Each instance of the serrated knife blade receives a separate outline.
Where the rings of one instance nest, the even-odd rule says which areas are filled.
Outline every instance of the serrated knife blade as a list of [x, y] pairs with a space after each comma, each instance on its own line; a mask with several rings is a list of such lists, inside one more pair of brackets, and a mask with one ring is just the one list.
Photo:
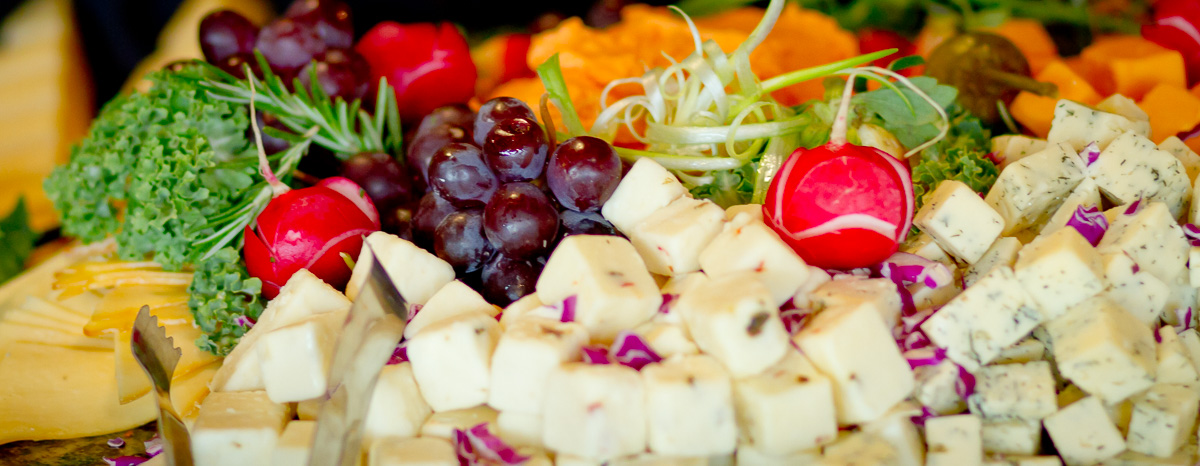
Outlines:
[[182, 353], [174, 344], [172, 337], [167, 336], [164, 327], [159, 326], [157, 317], [150, 314], [148, 306], [142, 306], [135, 319], [131, 336], [131, 347], [133, 355], [153, 382], [159, 406], [158, 426], [159, 434], [163, 441], [163, 455], [170, 466], [193, 466], [193, 461], [189, 433], [179, 414], [175, 410], [170, 397], [170, 386], [172, 377]]

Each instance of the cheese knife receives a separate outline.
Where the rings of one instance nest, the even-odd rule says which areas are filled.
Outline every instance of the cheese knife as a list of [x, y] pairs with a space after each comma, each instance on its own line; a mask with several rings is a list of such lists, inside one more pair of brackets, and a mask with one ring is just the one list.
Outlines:
[[193, 461], [189, 433], [179, 414], [175, 410], [170, 397], [170, 387], [172, 376], [182, 353], [174, 344], [172, 337], [167, 336], [164, 327], [159, 326], [157, 317], [150, 314], [148, 306], [142, 306], [135, 319], [132, 331], [131, 342], [132, 353], [154, 384], [159, 406], [158, 425], [159, 434], [163, 441], [162, 455], [168, 464], [174, 466], [193, 466]]

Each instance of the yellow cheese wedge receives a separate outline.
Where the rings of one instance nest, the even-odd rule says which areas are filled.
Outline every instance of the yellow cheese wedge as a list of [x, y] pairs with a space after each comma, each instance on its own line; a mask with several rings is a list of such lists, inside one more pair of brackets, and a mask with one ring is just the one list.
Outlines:
[[121, 331], [111, 335], [114, 342], [114, 358], [115, 376], [117, 387], [117, 396], [119, 403], [124, 404], [131, 402], [144, 396], [153, 389], [152, 382], [133, 355], [131, 345], [131, 331]]
[[55, 330], [37, 326], [8, 322], [0, 322], [0, 351], [9, 343], [19, 342], [32, 343], [62, 347], [112, 351], [114, 347], [112, 338], [104, 338], [88, 337], [78, 332], [70, 334]]
[[199, 412], [199, 407], [210, 391], [208, 385], [212, 378], [222, 365], [219, 360], [182, 377], [176, 377], [172, 382], [171, 397], [172, 405], [189, 426]]
[[136, 286], [124, 286], [113, 289], [102, 300], [83, 329], [85, 334], [93, 336], [118, 328], [131, 328], [138, 311], [144, 305], [150, 306], [152, 315], [159, 309], [166, 307], [186, 306], [189, 297], [186, 287], [180, 286], [138, 285]]
[[61, 298], [57, 293], [52, 293], [47, 299], [66, 310], [78, 314], [86, 319], [90, 318], [102, 299], [102, 295], [94, 292], [87, 292], [65, 298]]
[[87, 323], [89, 318], [87, 316], [81, 315], [46, 299], [34, 296], [30, 296], [21, 308], [23, 309], [71, 326], [73, 328], [82, 331], [82, 327]]
[[3, 322], [8, 322], [41, 327], [62, 332], [67, 334], [78, 335], [83, 335], [82, 330], [79, 326], [63, 323], [47, 317], [43, 316], [36, 312], [20, 308], [7, 311], [3, 318]]

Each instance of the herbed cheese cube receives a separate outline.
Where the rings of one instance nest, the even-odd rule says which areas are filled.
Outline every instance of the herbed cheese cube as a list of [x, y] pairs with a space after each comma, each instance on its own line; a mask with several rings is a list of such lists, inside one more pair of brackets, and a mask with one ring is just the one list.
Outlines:
[[1192, 432], [1200, 405], [1200, 394], [1192, 387], [1183, 385], [1159, 383], [1133, 399], [1133, 406], [1127, 439], [1127, 446], [1130, 450], [1145, 454], [1164, 458], [1170, 456], [1187, 441]]
[[753, 219], [762, 222], [763, 220], [763, 204], [743, 204], [731, 206], [725, 209], [725, 216], [726, 220], [732, 220], [740, 214], [744, 213], [748, 215]]
[[680, 324], [651, 321], [634, 328], [634, 332], [639, 336], [661, 357], [665, 359], [677, 355], [686, 355], [699, 354], [700, 350], [690, 336], [685, 326]]
[[1194, 152], [1181, 140], [1175, 136], [1171, 136], [1158, 144], [1158, 149], [1169, 153], [1176, 157], [1184, 167], [1189, 180], [1194, 181], [1200, 173], [1200, 156]]
[[408, 241], [384, 232], [375, 232], [366, 237], [365, 243], [371, 247], [363, 246], [346, 289], [346, 294], [350, 299], [354, 299], [365, 282], [373, 259], [370, 250], [375, 253], [397, 288], [408, 303], [424, 305], [439, 289], [454, 280], [455, 274], [453, 267], [433, 254]]
[[1131, 313], [1147, 326], [1157, 325], [1171, 291], [1168, 285], [1147, 270], [1141, 270], [1129, 255], [1121, 251], [1101, 256], [1105, 274], [1106, 289], [1103, 295]]
[[813, 293], [814, 291], [832, 280], [831, 275], [819, 267], [809, 266], [809, 272], [808, 277], [796, 292], [792, 299], [793, 305], [797, 308], [810, 308], [814, 307]]
[[725, 212], [710, 200], [698, 200], [687, 197], [682, 197], [661, 208], [635, 225], [627, 234], [632, 243], [642, 257], [651, 273], [670, 276], [699, 271], [699, 254], [721, 231], [725, 221]]
[[922, 324], [921, 328], [930, 339], [940, 347], [946, 348], [948, 357], [971, 371], [991, 362], [1007, 347], [1019, 341], [1031, 332], [1042, 320], [1042, 316], [1033, 306], [1024, 290], [1008, 267], [998, 267], [949, 302]]
[[1123, 253], [1128, 254], [1141, 269], [1149, 272], [1168, 284], [1174, 283], [1185, 272], [1190, 246], [1181, 227], [1177, 224], [1165, 204], [1158, 202], [1142, 203], [1140, 210], [1132, 215], [1122, 214], [1116, 217], [1096, 248], [1102, 254], [1112, 254]]
[[1200, 375], [1174, 328], [1170, 326], [1164, 326], [1158, 330], [1156, 383], [1193, 384], [1200, 384]]
[[741, 444], [737, 448], [734, 464], [756, 466], [790, 466], [799, 465], [818, 464], [822, 461], [820, 448], [816, 448], [786, 455], [775, 455], [761, 451], [756, 446], [749, 444]]
[[831, 378], [833, 383], [839, 423], [846, 425], [867, 422], [878, 418], [887, 412], [891, 407], [911, 394], [914, 386], [914, 379], [910, 366], [902, 356], [891, 335], [891, 331], [871, 306], [861, 305], [857, 307], [839, 307], [820, 312], [793, 338], [794, 342], [819, 370]]
[[473, 407], [488, 402], [491, 381], [490, 368], [493, 351], [500, 335], [499, 324], [490, 315], [473, 313], [458, 316], [431, 324], [408, 342], [407, 353], [412, 365], [413, 374], [423, 397], [435, 412], [446, 411]]
[[235, 466], [239, 465], [258, 466], [270, 463], [273, 450], [291, 414], [286, 405], [272, 402], [264, 391], [246, 391], [242, 392], [215, 392], [210, 394], [203, 403], [191, 432], [192, 457], [197, 466]]
[[1068, 466], [1095, 464], [1115, 456], [1125, 450], [1125, 441], [1106, 413], [1102, 403], [1097, 397], [1087, 397], [1059, 410], [1044, 420], [1043, 424], [1054, 444], [1055, 448]]
[[865, 305], [873, 307], [887, 326], [892, 327], [899, 325], [902, 305], [901, 299], [894, 282], [889, 279], [881, 278], [847, 277], [849, 278], [828, 281], [818, 287], [809, 295], [815, 309], [823, 309], [839, 307], [857, 307], [861, 305]]
[[256, 346], [256, 351], [266, 391], [271, 400], [278, 403], [296, 402], [323, 396], [327, 391], [330, 358], [348, 312], [340, 311], [315, 315], [287, 326], [273, 329], [261, 337]]
[[1121, 115], [1095, 110], [1079, 103], [1064, 99], [1056, 104], [1052, 125], [1046, 140], [1052, 145], [1056, 143], [1065, 143], [1069, 145], [1076, 151], [1082, 150], [1088, 143], [1096, 142], [1102, 151], [1114, 140], [1124, 133], [1140, 129], [1140, 125]]
[[[962, 290], [958, 283], [957, 277], [956, 279], [939, 287], [933, 288], [922, 282], [914, 283], [906, 287], [913, 300], [913, 304], [918, 311], [935, 308], [940, 308], [960, 293]], [[952, 273], [957, 274], [957, 270], [953, 268]]]
[[577, 296], [575, 320], [586, 328], [591, 339], [598, 342], [610, 342], [621, 331], [634, 327], [650, 318], [658, 312], [663, 297], [652, 275], [647, 271], [642, 259], [629, 241], [615, 236], [587, 235], [572, 235], [562, 240], [553, 252], [537, 282], [536, 292], [543, 303], [558, 303], [573, 295]]
[[1036, 361], [1045, 360], [1046, 346], [1040, 341], [1032, 337], [1028, 337], [1011, 346], [1005, 348], [993, 363], [996, 364], [1003, 364], [1026, 363]]
[[602, 216], [623, 233], [629, 234], [638, 223], [649, 217], [657, 210], [686, 195], [687, 190], [676, 177], [656, 162], [646, 157], [638, 160], [622, 178], [617, 188], [601, 209]]
[[1101, 204], [1101, 196], [1099, 188], [1092, 178], [1084, 178], [1065, 199], [1062, 204], [1055, 211], [1040, 230], [1039, 235], [1045, 236], [1065, 227], [1080, 207], [1088, 207], [1099, 208]]
[[643, 452], [647, 444], [647, 416], [645, 392], [639, 373], [634, 369], [620, 365], [595, 365], [583, 363], [568, 363], [552, 372], [547, 383], [544, 410], [543, 441], [547, 448], [562, 453], [602, 461]]
[[370, 444], [369, 456], [369, 466], [456, 466], [460, 464], [453, 444], [446, 439], [430, 437], [414, 437], [416, 438], [394, 439], [388, 438], [380, 439]]
[[732, 454], [737, 444], [738, 429], [734, 413], [731, 383], [729, 375], [717, 360], [709, 356], [697, 355], [677, 357], [648, 365], [640, 371], [646, 398], [647, 439], [651, 451], [657, 454], [680, 456], [706, 456]]
[[997, 156], [1001, 162], [999, 168], [1002, 170], [1008, 165], [1020, 160], [1025, 157], [1044, 150], [1047, 144], [1046, 140], [1034, 138], [1022, 135], [1002, 135], [993, 137], [991, 141], [991, 152]]
[[825, 448], [822, 460], [819, 464], [823, 466], [883, 465], [897, 464], [899, 460], [897, 453], [888, 442], [884, 441], [873, 433], [861, 431], [846, 436]]
[[1114, 203], [1119, 205], [1131, 203], [1140, 199], [1164, 202], [1169, 209], [1173, 218], [1179, 218], [1184, 212], [1184, 202], [1189, 196], [1192, 182], [1181, 162], [1169, 153], [1159, 150], [1148, 138], [1132, 133], [1125, 133], [1111, 142], [1089, 169], [1102, 193]]
[[1129, 313], [1101, 296], [1084, 302], [1071, 309], [1063, 316], [1046, 324], [1053, 342], [1053, 353], [1059, 369], [1063, 375], [1087, 392], [1110, 404], [1116, 403], [1151, 386], [1154, 381], [1157, 364], [1156, 350], [1151, 330]]
[[898, 404], [881, 418], [861, 426], [862, 430], [873, 434], [883, 441], [888, 443], [896, 453], [896, 466], [921, 466], [925, 464], [925, 446], [920, 433], [912, 418], [921, 414], [921, 408], [914, 403], [906, 401]]
[[1200, 188], [1200, 175], [1193, 182], [1192, 197], [1190, 201], [1187, 218], [1188, 223], [1200, 224]]
[[412, 437], [419, 434], [421, 427], [432, 412], [420, 393], [410, 362], [385, 366], [380, 373], [371, 398], [370, 409], [366, 417], [364, 427], [364, 440], [368, 442], [376, 438], [389, 437]]
[[1012, 237], [1002, 237], [997, 239], [977, 262], [969, 266], [963, 278], [965, 287], [972, 286], [996, 267], [1012, 267], [1015, 263], [1023, 245], [1019, 239]]
[[1196, 455], [1194, 446], [1185, 446], [1169, 457], [1165, 458], [1161, 458], [1143, 454], [1130, 450], [1126, 450], [1117, 456], [1102, 463], [1105, 466], [1196, 466]]
[[[1169, 292], [1164, 307], [1164, 311], [1160, 316], [1163, 322], [1170, 325], [1179, 325], [1181, 313], [1186, 315], [1186, 309], [1190, 308], [1194, 310], [1198, 308], [1198, 294], [1200, 290], [1189, 285], [1187, 277], [1179, 277], [1175, 283], [1168, 285]], [[1196, 319], [1193, 314], [1191, 326], [1195, 325]]]
[[486, 314], [494, 318], [500, 311], [490, 304], [475, 290], [458, 280], [454, 280], [437, 291], [409, 320], [404, 330], [405, 338], [411, 338], [427, 326], [435, 322], [459, 315], [476, 312]]
[[776, 306], [781, 305], [793, 296], [808, 278], [810, 269], [791, 247], [784, 243], [774, 231], [764, 223], [738, 217], [728, 223], [701, 254], [699, 258], [701, 267], [711, 279], [724, 275], [748, 271], [757, 273], [770, 291]]
[[[1127, 434], [1130, 418], [1132, 414], [1132, 404], [1131, 399], [1112, 404], [1104, 404], [1103, 406], [1109, 418], [1114, 424], [1123, 437]], [[1090, 396], [1076, 385], [1069, 384], [1060, 390], [1057, 400], [1059, 409], [1063, 408], [1075, 402]]]
[[481, 423], [487, 423], [493, 425], [498, 422], [498, 412], [490, 407], [484, 405], [471, 408], [438, 412], [434, 412], [421, 427], [420, 437], [434, 437], [453, 441], [454, 431], [456, 429], [465, 431]]
[[270, 465], [275, 466], [290, 466], [307, 464], [311, 455], [312, 443], [315, 431], [316, 421], [289, 421], [288, 422], [272, 453]]
[[[758, 375], [734, 380], [733, 391], [742, 444], [752, 444], [755, 449], [769, 455], [784, 457], [833, 441], [838, 433], [832, 384], [828, 378], [816, 370], [808, 359], [798, 351], [791, 348], [780, 362]], [[794, 413], [805, 413], [801, 417]]]
[[1185, 353], [1200, 373], [1200, 334], [1194, 329], [1187, 329], [1178, 333], [1178, 339], [1186, 351]]
[[1014, 268], [1015, 277], [1035, 303], [1045, 320], [1052, 320], [1062, 315], [1069, 308], [1100, 293], [1104, 288], [1102, 279], [1104, 275], [1099, 255], [1087, 240], [1074, 228], [1064, 228], [1036, 240], [1021, 250]]
[[1051, 144], [1044, 150], [1010, 165], [1001, 173], [985, 198], [986, 202], [1004, 219], [1003, 235], [1009, 236], [1033, 226], [1039, 225], [1052, 214], [1062, 201], [1083, 179], [1084, 163], [1072, 148], [1064, 144]]
[[679, 298], [673, 308], [681, 314], [689, 332], [696, 344], [702, 351], [715, 357], [722, 362], [734, 377], [743, 377], [759, 373], [782, 358], [788, 347], [788, 335], [780, 319], [777, 307], [772, 303], [770, 292], [754, 273], [739, 273], [712, 278], [706, 286], [693, 288]]
[[966, 402], [958, 393], [956, 386], [959, 381], [959, 368], [953, 361], [944, 360], [937, 364], [921, 366], [914, 369], [916, 384], [913, 395], [916, 400], [936, 414], [943, 415], [960, 413], [966, 410]]
[[545, 447], [542, 441], [543, 433], [543, 417], [542, 413], [531, 414], [514, 411], [501, 411], [497, 418], [495, 426], [497, 435], [513, 446], [520, 446]]
[[1139, 107], [1134, 100], [1119, 94], [1113, 94], [1096, 104], [1096, 109], [1105, 112], [1122, 116], [1130, 120], [1133, 124], [1129, 130], [1146, 137], [1151, 135], [1150, 119], [1147, 113]]
[[1037, 454], [1041, 447], [1041, 422], [1037, 420], [1027, 421], [1022, 420], [1000, 421], [988, 421], [984, 420], [981, 431], [983, 451], [992, 454], [1033, 455]]
[[532, 414], [541, 413], [546, 379], [551, 371], [565, 362], [580, 360], [580, 349], [589, 342], [587, 332], [582, 325], [572, 322], [562, 322], [538, 318], [527, 318], [512, 325], [501, 335], [491, 359], [491, 378], [488, 403], [491, 407], [503, 411], [509, 410]]
[[981, 419], [974, 415], [954, 415], [930, 418], [925, 421], [925, 435], [928, 448], [926, 457], [928, 466], [952, 466], [977, 465], [982, 463]]
[[1062, 460], [1057, 456], [1007, 456], [997, 460], [985, 460], [984, 465], [990, 466], [1063, 466]]
[[977, 414], [990, 421], [1020, 420], [1035, 421], [1054, 413], [1058, 409], [1054, 382], [1049, 363], [1045, 361], [1036, 361], [1022, 364], [1009, 364], [984, 367], [975, 373], [976, 381], [975, 392], [968, 397], [968, 404], [971, 412]]
[[930, 260], [941, 262], [948, 265], [955, 265], [955, 261], [937, 244], [933, 237], [926, 233], [922, 232], [916, 236], [912, 237], [901, 247], [901, 251], [917, 255]]
[[1189, 252], [1188, 268], [1189, 272], [1188, 279], [1188, 283], [1193, 287], [1200, 287], [1200, 247], [1192, 246]]
[[941, 182], [918, 211], [913, 219], [913, 223], [924, 232], [933, 237], [941, 248], [950, 254], [969, 263], [977, 262], [1005, 228], [1005, 219], [980, 198], [977, 193], [964, 183], [952, 179]]

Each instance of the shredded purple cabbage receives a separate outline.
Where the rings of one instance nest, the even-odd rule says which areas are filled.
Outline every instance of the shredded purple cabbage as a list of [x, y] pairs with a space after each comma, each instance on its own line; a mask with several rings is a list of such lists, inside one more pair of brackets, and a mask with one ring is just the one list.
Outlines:
[[145, 450], [146, 454], [152, 457], [156, 456], [162, 453], [163, 447], [163, 441], [157, 434], [145, 442], [144, 443]]
[[234, 322], [237, 325], [243, 327], [252, 328], [256, 322], [247, 316], [243, 315], [239, 315], [235, 317]]
[[961, 366], [956, 365], [958, 372], [958, 379], [955, 385], [955, 389], [958, 396], [964, 400], [975, 391], [976, 381], [976, 377]]
[[121, 448], [125, 446], [125, 440], [119, 437], [110, 439], [106, 442], [109, 447], [117, 449]]
[[560, 322], [575, 322], [576, 313], [577, 295], [571, 295], [562, 301], [560, 308], [561, 308], [561, 313]]
[[659, 308], [659, 313], [666, 314], [670, 312], [670, 305], [677, 299], [679, 295], [675, 294], [662, 294], [662, 302]]
[[1087, 144], [1080, 153], [1080, 155], [1085, 161], [1087, 166], [1090, 166], [1097, 161], [1101, 152], [1097, 143], [1093, 141]]
[[790, 335], [797, 335], [804, 326], [813, 315], [812, 309], [799, 309], [793, 308], [781, 311], [780, 316], [785, 329]]
[[519, 454], [514, 448], [489, 431], [487, 423], [481, 423], [465, 431], [455, 429], [453, 438], [456, 452], [459, 456], [460, 464], [467, 465], [517, 465], [529, 460], [529, 456]]
[[896, 252], [881, 264], [879, 272], [882, 277], [890, 279], [894, 282], [903, 285], [922, 283], [930, 288], [937, 288], [949, 284], [953, 281], [953, 274], [945, 264], [927, 259], [918, 255], [904, 252]]
[[[1177, 333], [1181, 333], [1191, 328], [1194, 328], [1194, 317], [1193, 308], [1189, 306], [1186, 308], [1176, 308], [1174, 312], [1178, 323], [1173, 326]], [[1156, 333], [1156, 339], [1158, 336], [1157, 331]]]
[[583, 361], [589, 364], [610, 364], [613, 362], [610, 359], [608, 349], [598, 345], [588, 345], [581, 348]]
[[936, 365], [945, 360], [945, 350], [933, 346], [906, 351], [903, 355], [906, 360], [912, 369], [925, 366]]
[[411, 322], [416, 315], [420, 312], [423, 306], [420, 304], [412, 304], [408, 310], [407, 318], [407, 322]]
[[1093, 246], [1097, 245], [1109, 227], [1108, 221], [1102, 212], [1095, 206], [1078, 206], [1065, 226], [1073, 227]]
[[1124, 214], [1127, 215], [1134, 215], [1140, 211], [1141, 207], [1142, 199], [1140, 198], [1133, 202], [1125, 209]]
[[609, 351], [610, 358], [620, 364], [639, 370], [643, 367], [651, 363], [661, 361], [662, 358], [649, 347], [642, 338], [635, 333], [627, 330], [619, 333]]
[[120, 456], [112, 458], [105, 457], [101, 459], [109, 466], [132, 466], [144, 463], [150, 459], [142, 456]]
[[1200, 227], [1194, 224], [1189, 223], [1185, 224], [1183, 228], [1185, 235], [1189, 241], [1190, 245], [1195, 247], [1200, 246]]
[[388, 359], [387, 365], [393, 365], [398, 364], [409, 361], [407, 354], [407, 341], [398, 344], [389, 360]]

